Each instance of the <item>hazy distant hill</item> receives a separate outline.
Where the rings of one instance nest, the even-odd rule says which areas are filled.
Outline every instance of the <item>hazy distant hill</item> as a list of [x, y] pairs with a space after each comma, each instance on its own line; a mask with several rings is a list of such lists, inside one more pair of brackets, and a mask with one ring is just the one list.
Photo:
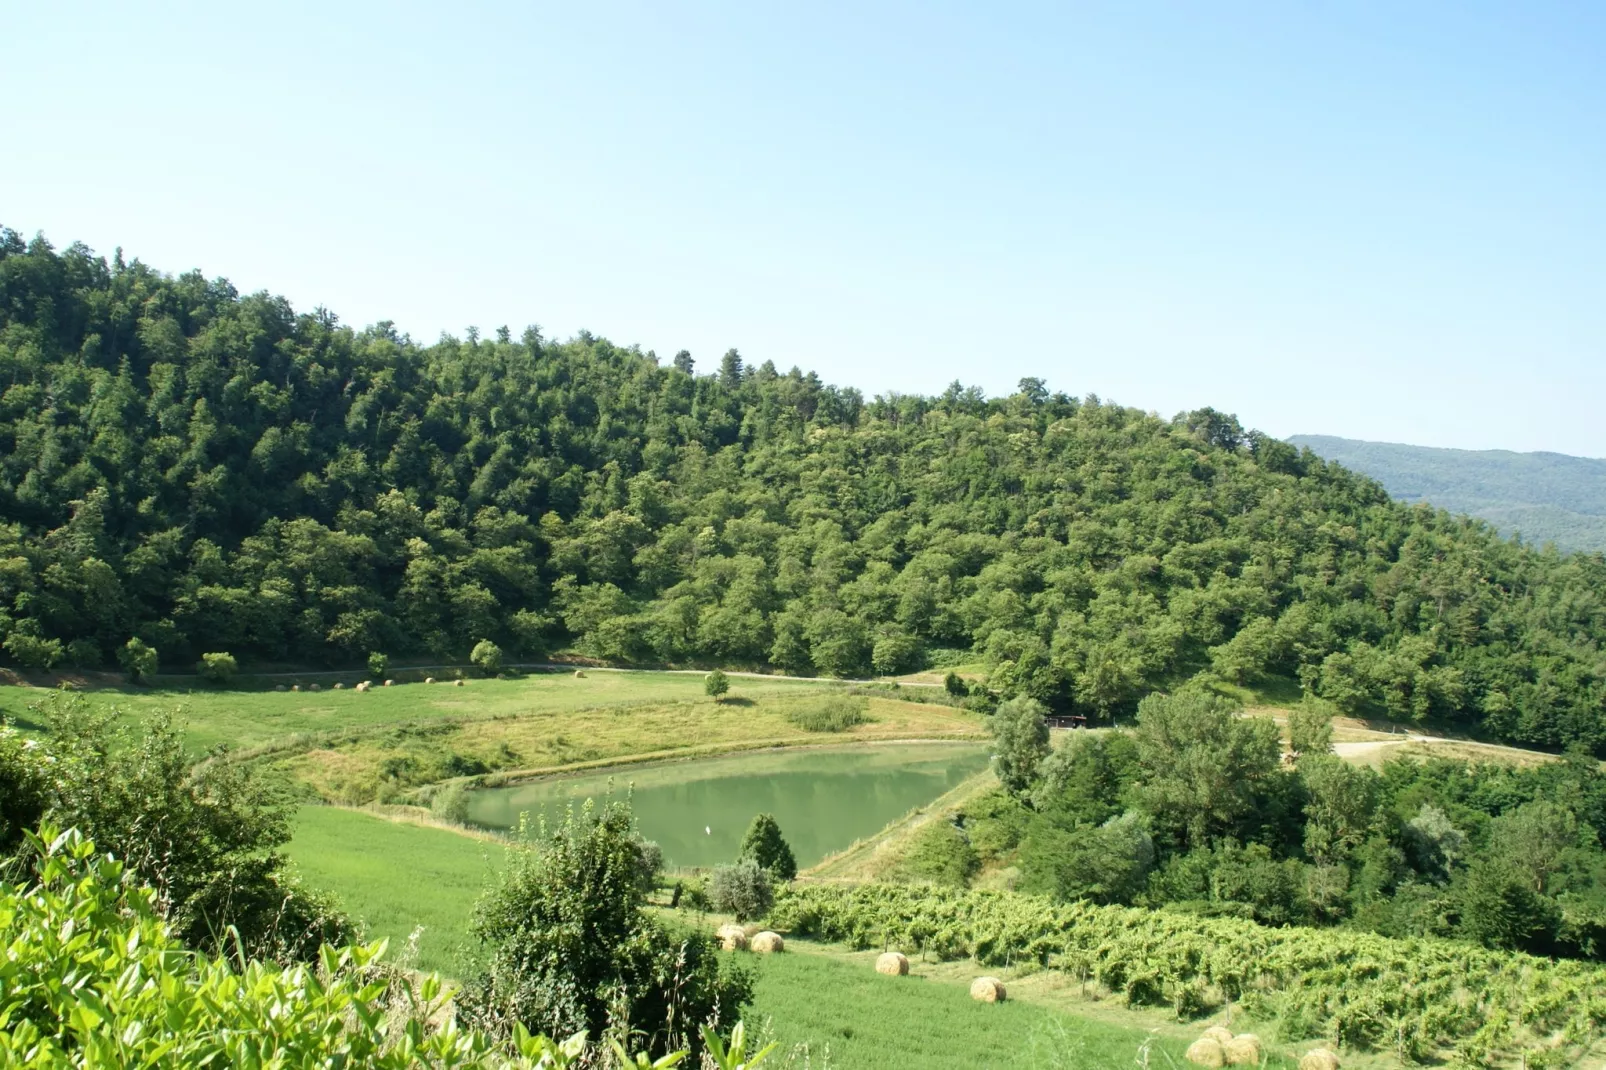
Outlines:
[[1324, 435], [1296, 435], [1288, 441], [1378, 480], [1397, 500], [1420, 501], [1486, 519], [1508, 534], [1518, 532], [1534, 546], [1553, 541], [1560, 549], [1606, 551], [1606, 461], [1545, 452], [1523, 453], [1499, 450], [1473, 451], [1354, 440]]

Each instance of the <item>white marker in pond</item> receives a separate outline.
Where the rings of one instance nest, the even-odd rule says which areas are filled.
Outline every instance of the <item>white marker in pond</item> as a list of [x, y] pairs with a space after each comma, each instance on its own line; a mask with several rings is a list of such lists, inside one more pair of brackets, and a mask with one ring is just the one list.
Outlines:
[[705, 835], [711, 835], [711, 826], [705, 826]]

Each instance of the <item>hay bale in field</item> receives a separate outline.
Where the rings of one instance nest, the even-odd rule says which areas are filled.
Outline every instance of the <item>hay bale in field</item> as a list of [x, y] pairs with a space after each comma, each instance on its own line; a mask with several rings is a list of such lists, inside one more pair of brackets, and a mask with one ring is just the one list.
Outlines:
[[1231, 1030], [1222, 1026], [1213, 1026], [1204, 1030], [1200, 1037], [1204, 1038], [1213, 1039], [1223, 1046], [1228, 1042], [1232, 1040], [1234, 1035]]
[[574, 673], [574, 678], [585, 678], [586, 675], [583, 670], [576, 669]]
[[454, 681], [454, 686], [461, 687], [466, 686], [467, 681], [463, 678], [459, 678]]
[[1001, 1002], [1006, 999], [1006, 992], [1005, 987], [1001, 981], [993, 977], [983, 976], [974, 980], [970, 987], [970, 995], [973, 1000], [990, 1003]]
[[1185, 1058], [1193, 1064], [1210, 1068], [1221, 1068], [1227, 1063], [1227, 1057], [1222, 1043], [1214, 1037], [1206, 1036], [1197, 1040], [1186, 1049]]
[[355, 685], [354, 689], [355, 691], [364, 693], [370, 690], [371, 684], [369, 681], [362, 681]]
[[1261, 1043], [1257, 1035], [1250, 1033], [1244, 1033], [1235, 1036], [1223, 1046], [1228, 1063], [1232, 1065], [1258, 1065], [1261, 1059], [1262, 1051]]
[[723, 950], [729, 951], [744, 950], [748, 947], [748, 934], [741, 925], [726, 924], [719, 927], [716, 933], [718, 939]]
[[291, 685], [290, 691], [299, 693], [302, 689], [299, 684]]
[[426, 677], [423, 682], [426, 684], [432, 684], [436, 682], [434, 677]]
[[750, 950], [763, 954], [778, 953], [784, 950], [784, 940], [779, 934], [772, 931], [762, 931], [750, 938], [749, 945]]
[[1330, 1050], [1319, 1048], [1306, 1053], [1299, 1061], [1299, 1070], [1339, 1070], [1340, 1064], [1338, 1057]]
[[897, 952], [886, 952], [878, 957], [875, 964], [876, 971], [880, 974], [891, 976], [900, 976], [907, 975], [909, 971], [909, 962], [906, 956]]
[[394, 682], [392, 679], [387, 679], [383, 681], [383, 687], [389, 687], [393, 686]]
[[344, 684], [341, 682], [335, 682], [332, 686], [332, 690], [340, 690], [344, 689]]
[[287, 687], [283, 684], [279, 684], [274, 687], [275, 692], [283, 693], [287, 691]]
[[308, 686], [311, 692], [321, 692], [321, 685], [314, 683]]

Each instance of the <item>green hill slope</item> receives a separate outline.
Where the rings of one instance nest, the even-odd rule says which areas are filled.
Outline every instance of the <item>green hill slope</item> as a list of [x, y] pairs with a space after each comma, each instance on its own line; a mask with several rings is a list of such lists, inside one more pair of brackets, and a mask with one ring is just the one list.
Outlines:
[[0, 650], [18, 666], [111, 663], [134, 635], [182, 667], [209, 650], [255, 659], [361, 663], [369, 651], [459, 657], [485, 637], [524, 657], [564, 644], [615, 662], [748, 665], [839, 675], [896, 672], [964, 656], [984, 661], [994, 687], [1102, 718], [1131, 710], [1142, 694], [1208, 671], [1235, 681], [1295, 676], [1348, 711], [1453, 721], [1529, 745], [1606, 744], [1606, 560], [1544, 557], [1501, 539], [1487, 525], [1394, 503], [1379, 486], [1206, 408], [1168, 420], [1024, 380], [1018, 393], [994, 399], [956, 384], [942, 395], [875, 397], [727, 353], [712, 375], [586, 334], [559, 344], [532, 330], [419, 344], [382, 323], [360, 330], [194, 273], [176, 277], [2, 232], [0, 236]]
[[1373, 442], [1318, 435], [1296, 435], [1288, 441], [1378, 480], [1395, 498], [1406, 501], [1427, 501], [1435, 506], [1485, 519], [1505, 533], [1522, 535], [1524, 541], [1537, 546], [1552, 541], [1561, 550], [1606, 552], [1606, 461], [1545, 452], [1473, 451]]

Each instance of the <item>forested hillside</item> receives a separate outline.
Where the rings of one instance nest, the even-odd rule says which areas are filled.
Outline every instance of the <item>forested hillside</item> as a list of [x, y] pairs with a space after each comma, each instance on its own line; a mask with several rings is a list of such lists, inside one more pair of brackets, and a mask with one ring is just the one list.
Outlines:
[[686, 353], [669, 362], [586, 335], [556, 343], [531, 330], [418, 344], [383, 323], [361, 330], [195, 273], [177, 276], [4, 232], [0, 242], [0, 626], [7, 658], [25, 666], [113, 664], [133, 636], [179, 667], [212, 650], [248, 658], [351, 663], [374, 651], [459, 657], [483, 637], [528, 657], [562, 644], [615, 661], [756, 665], [841, 675], [904, 670], [973, 650], [989, 664], [992, 688], [1103, 716], [1130, 710], [1145, 692], [1206, 671], [1237, 682], [1292, 675], [1345, 710], [1479, 722], [1489, 734], [1527, 743], [1606, 747], [1605, 560], [1540, 554], [1501, 539], [1484, 523], [1391, 502], [1379, 485], [1205, 409], [1168, 421], [1024, 380], [1015, 395], [994, 399], [956, 384], [942, 395], [875, 398], [727, 353], [713, 374], [700, 374]]
[[1553, 453], [1519, 453], [1502, 450], [1473, 451], [1365, 441], [1318, 435], [1297, 435], [1288, 441], [1378, 480], [1394, 497], [1408, 502], [1427, 501], [1436, 507], [1483, 518], [1507, 534], [1517, 534], [1536, 547], [1551, 541], [1564, 551], [1606, 552], [1606, 461]]

